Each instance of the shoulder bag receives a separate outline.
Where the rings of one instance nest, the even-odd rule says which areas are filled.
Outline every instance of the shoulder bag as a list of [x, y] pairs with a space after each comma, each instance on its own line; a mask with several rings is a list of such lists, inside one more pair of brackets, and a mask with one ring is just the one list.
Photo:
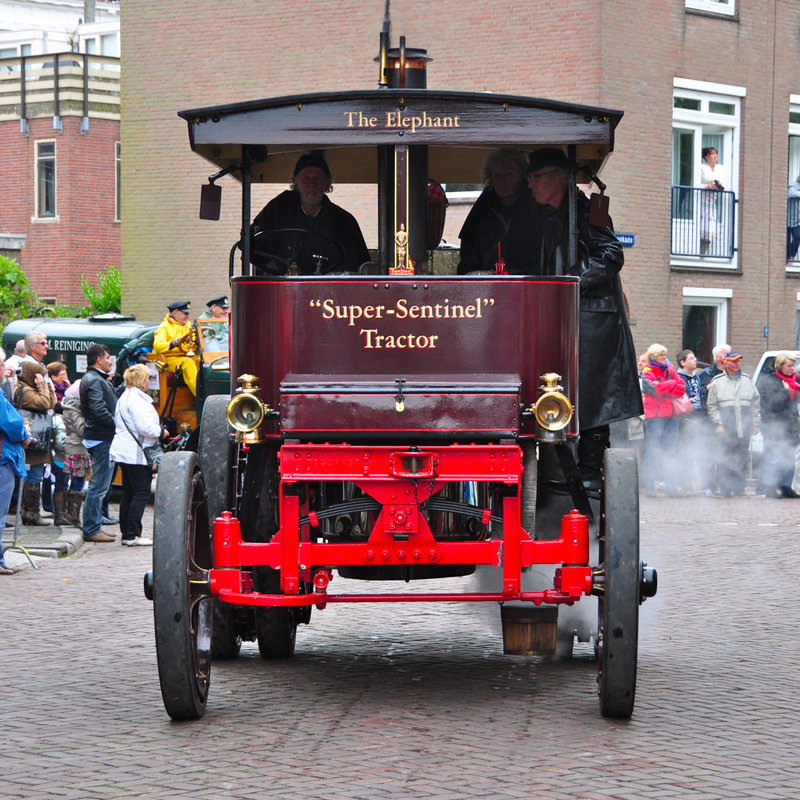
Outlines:
[[14, 399], [14, 403], [23, 421], [25, 427], [32, 439], [31, 443], [25, 450], [29, 453], [46, 453], [51, 451], [51, 440], [53, 433], [53, 410], [41, 411], [28, 410], [21, 407], [22, 397], [22, 386], [18, 386]]
[[143, 446], [142, 441], [133, 431], [125, 418], [124, 412], [120, 409], [120, 416], [126, 428], [143, 453], [147, 464], [151, 469], [153, 473], [157, 473], [164, 452], [159, 441], [145, 447]]
[[694, 411], [692, 402], [684, 390], [683, 396], [677, 397], [671, 396], [670, 399], [672, 403], [674, 416], [679, 416], [687, 414]]

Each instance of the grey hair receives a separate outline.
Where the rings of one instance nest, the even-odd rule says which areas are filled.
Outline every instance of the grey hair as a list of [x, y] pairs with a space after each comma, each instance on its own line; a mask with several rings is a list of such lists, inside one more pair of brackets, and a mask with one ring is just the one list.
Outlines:
[[4, 350], [1, 346], [0, 348], [0, 360], [5, 361], [6, 355]]
[[488, 186], [490, 182], [491, 172], [495, 164], [500, 161], [507, 161], [517, 168], [520, 173], [520, 180], [525, 174], [527, 166], [527, 161], [524, 154], [521, 150], [510, 148], [502, 148], [493, 152], [486, 160], [484, 164], [482, 176], [484, 185]]
[[726, 353], [731, 351], [730, 344], [722, 343], [715, 346], [712, 350], [712, 355], [716, 362], [716, 360]]
[[31, 330], [26, 333], [24, 337], [25, 344], [27, 353], [30, 354], [30, 346], [36, 343], [36, 339], [39, 334], [38, 331]]

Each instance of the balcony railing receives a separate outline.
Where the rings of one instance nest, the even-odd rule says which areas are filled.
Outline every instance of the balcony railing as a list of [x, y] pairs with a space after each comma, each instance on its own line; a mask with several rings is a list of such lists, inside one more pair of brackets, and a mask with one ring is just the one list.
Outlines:
[[787, 261], [796, 262], [800, 261], [800, 256], [798, 252], [800, 249], [800, 197], [790, 197], [787, 201]]
[[41, 117], [79, 116], [112, 119], [119, 119], [120, 97], [120, 59], [113, 57], [71, 52], [0, 59], [0, 121], [13, 119], [26, 120]]
[[687, 186], [673, 185], [672, 189], [671, 214], [672, 223], [671, 254], [676, 256], [731, 260], [735, 251], [735, 227], [736, 197], [732, 191], [705, 190]]

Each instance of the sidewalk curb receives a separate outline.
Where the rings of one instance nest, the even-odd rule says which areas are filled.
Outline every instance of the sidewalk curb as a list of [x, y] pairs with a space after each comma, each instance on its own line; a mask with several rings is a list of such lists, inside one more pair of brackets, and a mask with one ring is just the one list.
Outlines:
[[[20, 530], [18, 543], [34, 560], [62, 558], [73, 555], [84, 545], [82, 530], [76, 527], [54, 527], [50, 529], [55, 534], [57, 530], [59, 534], [47, 543], [35, 543], [26, 544], [26, 535], [31, 529], [24, 525]], [[3, 538], [4, 554], [5, 561], [9, 567], [18, 571], [23, 568], [31, 567], [31, 562], [22, 549], [11, 549], [11, 542], [13, 538], [13, 529], [6, 529], [11, 536]]]

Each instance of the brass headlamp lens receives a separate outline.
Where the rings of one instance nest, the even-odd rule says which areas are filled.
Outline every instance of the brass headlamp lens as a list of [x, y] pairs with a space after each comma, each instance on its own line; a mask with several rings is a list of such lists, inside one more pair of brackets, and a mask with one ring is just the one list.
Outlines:
[[258, 428], [263, 420], [264, 416], [263, 405], [257, 396], [249, 393], [243, 393], [235, 396], [228, 404], [226, 415], [229, 423], [236, 430], [242, 432], [249, 432]]
[[536, 420], [541, 427], [548, 431], [559, 431], [566, 427], [572, 419], [574, 411], [571, 401], [563, 394], [563, 387], [557, 384], [561, 377], [555, 373], [548, 373], [540, 377], [545, 382], [540, 388], [542, 395], [537, 401], [533, 409]]
[[269, 409], [265, 407], [260, 398], [260, 388], [256, 386], [258, 380], [256, 376], [245, 374], [238, 378], [239, 387], [235, 395], [228, 404], [226, 411], [226, 416], [229, 423], [237, 432], [237, 441], [253, 444], [259, 442], [261, 438], [257, 431]]

